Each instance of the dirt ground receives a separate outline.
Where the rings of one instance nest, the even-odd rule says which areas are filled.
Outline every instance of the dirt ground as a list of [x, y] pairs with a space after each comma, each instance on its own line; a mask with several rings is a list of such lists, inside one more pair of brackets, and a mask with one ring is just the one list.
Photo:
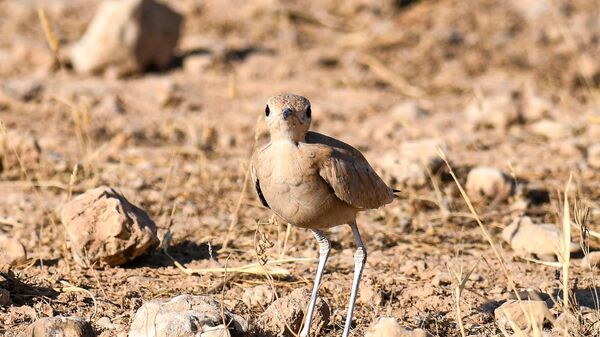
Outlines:
[[[169, 1], [170, 5], [185, 16], [184, 32], [178, 48], [179, 57], [169, 70], [125, 77], [77, 75], [66, 62], [61, 68], [49, 49], [37, 17], [36, 1], [4, 0], [0, 2], [0, 116], [15, 152], [9, 152], [0, 173], [0, 231], [20, 240], [27, 248], [28, 262], [12, 269], [12, 277], [1, 285], [11, 292], [12, 305], [0, 308], [0, 335], [14, 336], [39, 317], [71, 314], [91, 319], [96, 330], [110, 337], [127, 332], [136, 311], [144, 301], [186, 294], [223, 295], [228, 309], [254, 322], [263, 309], [249, 308], [240, 300], [245, 289], [266, 282], [264, 275], [220, 274], [186, 276], [160, 251], [121, 267], [90, 270], [78, 268], [69, 255], [58, 211], [68, 199], [73, 166], [79, 167], [72, 186], [74, 196], [98, 185], [110, 185], [149, 213], [158, 225], [161, 239], [168, 229], [172, 235], [169, 253], [190, 268], [238, 266], [256, 262], [255, 238], [258, 226], [274, 245], [263, 254], [268, 259], [317, 257], [318, 248], [309, 231], [293, 228], [284, 247], [286, 224], [269, 224], [271, 213], [260, 205], [250, 184], [244, 191], [245, 175], [254, 140], [255, 125], [269, 96], [290, 91], [310, 98], [313, 109], [313, 129], [357, 146], [388, 183], [402, 190], [400, 198], [384, 208], [360, 214], [359, 223], [369, 254], [354, 320], [353, 336], [361, 336], [379, 316], [394, 316], [405, 328], [423, 328], [435, 336], [461, 336], [454, 293], [458, 282], [452, 273], [474, 269], [460, 298], [461, 318], [467, 336], [502, 336], [494, 317], [494, 309], [512, 294], [508, 279], [445, 166], [427, 176], [423, 183], [406, 182], [389, 164], [389, 157], [402, 161], [402, 144], [431, 139], [442, 145], [461, 185], [472, 166], [492, 166], [517, 179], [515, 194], [505, 201], [476, 203], [475, 207], [505, 262], [518, 290], [537, 289], [558, 299], [562, 285], [560, 268], [527, 261], [500, 238], [501, 230], [522, 214], [560, 227], [562, 194], [572, 172], [570, 197], [591, 206], [589, 230], [600, 232], [600, 169], [591, 165], [587, 148], [600, 141], [600, 5], [596, 0], [568, 1], [416, 1], [368, 0], [284, 1]], [[354, 247], [350, 229], [341, 227], [328, 231], [334, 245], [320, 292], [333, 311], [322, 337], [341, 335], [352, 276]], [[575, 255], [571, 264], [569, 279], [580, 321], [569, 329], [572, 336], [600, 336], [600, 314], [590, 298], [599, 269], [583, 268]], [[49, 20], [65, 50], [82, 35], [100, 1], [43, 1]], [[280, 297], [299, 287], [311, 287], [316, 264], [315, 260], [282, 264], [291, 274], [274, 279]], [[499, 95], [511, 96], [509, 108], [518, 111], [518, 118], [509, 118], [509, 111], [494, 111], [483, 117], [472, 117], [468, 108]], [[531, 108], [535, 96], [549, 103], [542, 116]], [[107, 317], [121, 328], [110, 331], [96, 324], [101, 317]], [[65, 282], [90, 291], [65, 291]], [[555, 121], [553, 125], [534, 127], [539, 119]], [[600, 239], [590, 238], [591, 250], [600, 249]], [[549, 322], [545, 327], [547, 334], [559, 334]], [[480, 128], [476, 118], [494, 119]], [[557, 317], [563, 310], [558, 303], [551, 310]], [[579, 230], [573, 227], [573, 241], [579, 241]]]

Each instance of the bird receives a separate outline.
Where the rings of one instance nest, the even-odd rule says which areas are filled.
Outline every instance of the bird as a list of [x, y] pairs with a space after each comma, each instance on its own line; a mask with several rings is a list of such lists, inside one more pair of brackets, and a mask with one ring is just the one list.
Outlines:
[[300, 333], [300, 337], [308, 337], [325, 265], [329, 256], [331, 245], [323, 230], [340, 225], [350, 225], [356, 247], [354, 255], [354, 273], [344, 329], [342, 337], [347, 337], [350, 331], [352, 318], [361, 277], [367, 258], [367, 250], [361, 238], [356, 219], [359, 212], [378, 208], [390, 203], [394, 200], [398, 191], [389, 187], [375, 171], [359, 150], [337, 139], [309, 130], [312, 118], [311, 102], [303, 96], [287, 93], [273, 96], [268, 99], [264, 112], [264, 120], [268, 128], [269, 140], [263, 146], [257, 146], [252, 155], [250, 169], [257, 196], [263, 206], [270, 209], [280, 218], [294, 226], [311, 230], [319, 245], [319, 257], [315, 279], [303, 327]]

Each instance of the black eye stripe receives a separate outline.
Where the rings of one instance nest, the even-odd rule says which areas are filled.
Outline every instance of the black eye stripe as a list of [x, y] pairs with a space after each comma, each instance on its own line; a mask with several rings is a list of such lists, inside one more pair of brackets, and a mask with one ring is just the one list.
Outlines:
[[268, 105], [266, 105], [265, 110], [265, 115], [268, 116], [269, 116], [270, 112], [270, 109]]
[[312, 110], [311, 112], [311, 108], [309, 105], [306, 111], [306, 116], [309, 118], [311, 118]]

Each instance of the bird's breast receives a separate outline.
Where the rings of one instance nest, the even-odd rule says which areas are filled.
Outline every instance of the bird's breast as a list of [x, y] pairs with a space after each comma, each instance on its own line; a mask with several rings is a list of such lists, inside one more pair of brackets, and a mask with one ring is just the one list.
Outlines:
[[267, 172], [259, 172], [259, 178], [263, 194], [269, 205], [277, 214], [291, 223], [298, 225], [313, 221], [339, 202], [329, 187], [320, 176], [312, 158], [303, 155], [293, 143], [273, 143], [266, 151], [263, 160], [269, 164], [262, 168]]

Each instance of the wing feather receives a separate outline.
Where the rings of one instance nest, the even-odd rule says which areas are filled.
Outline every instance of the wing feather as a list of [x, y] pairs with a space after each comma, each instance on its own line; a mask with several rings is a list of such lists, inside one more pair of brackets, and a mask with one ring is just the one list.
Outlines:
[[377, 174], [359, 151], [348, 144], [327, 136], [313, 132], [308, 132], [306, 138], [307, 147], [314, 157], [319, 170], [319, 174], [331, 187], [338, 198], [356, 208], [365, 209], [377, 208], [389, 203], [393, 200], [394, 196], [393, 192]]

